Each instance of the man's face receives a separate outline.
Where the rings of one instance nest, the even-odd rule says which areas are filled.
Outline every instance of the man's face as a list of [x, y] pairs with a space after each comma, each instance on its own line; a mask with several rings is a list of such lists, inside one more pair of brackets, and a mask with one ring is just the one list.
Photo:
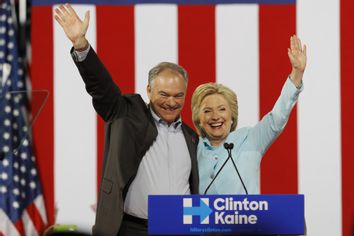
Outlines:
[[147, 93], [153, 110], [158, 116], [169, 124], [173, 122], [178, 118], [183, 107], [185, 101], [186, 89], [187, 88], [186, 83], [182, 75], [167, 69], [158, 74], [158, 76], [153, 80], [151, 84], [147, 86]]

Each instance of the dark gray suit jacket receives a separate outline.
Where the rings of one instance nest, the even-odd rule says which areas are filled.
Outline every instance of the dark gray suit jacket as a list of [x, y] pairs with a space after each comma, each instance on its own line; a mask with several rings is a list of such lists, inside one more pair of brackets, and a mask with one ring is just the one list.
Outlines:
[[[149, 108], [145, 103], [139, 94], [129, 95], [122, 95], [120, 89], [112, 80], [108, 72], [92, 48], [83, 62], [78, 62], [72, 52], [75, 63], [85, 83], [87, 92], [92, 96], [93, 104], [96, 111], [103, 119], [106, 123], [105, 136], [105, 145], [103, 169], [97, 209], [95, 226], [93, 228], [93, 234], [101, 236], [113, 236], [117, 235], [122, 221], [125, 196], [130, 184], [136, 175], [140, 163], [143, 157], [156, 138], [158, 133]], [[192, 168], [189, 180], [192, 194], [198, 193], [198, 171], [196, 153], [198, 138], [194, 131], [184, 124], [182, 124], [182, 128], [191, 158]]]

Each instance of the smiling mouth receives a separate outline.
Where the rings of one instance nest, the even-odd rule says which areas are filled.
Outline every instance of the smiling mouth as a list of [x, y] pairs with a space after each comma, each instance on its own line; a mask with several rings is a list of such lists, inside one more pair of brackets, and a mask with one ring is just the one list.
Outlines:
[[172, 108], [166, 107], [161, 107], [162, 109], [169, 112], [173, 112], [177, 110], [179, 108], [177, 107]]
[[209, 125], [213, 128], [218, 128], [222, 127], [223, 123], [224, 122], [219, 122], [217, 123], [213, 123]]

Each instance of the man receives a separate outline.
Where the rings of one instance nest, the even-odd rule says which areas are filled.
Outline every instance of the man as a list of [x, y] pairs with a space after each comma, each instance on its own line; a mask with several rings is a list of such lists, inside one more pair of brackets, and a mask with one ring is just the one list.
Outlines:
[[115, 85], [107, 71], [88, 42], [85, 37], [89, 22], [89, 11], [85, 16], [84, 21], [81, 21], [71, 6], [67, 4], [55, 8], [55, 18], [73, 44], [72, 55], [86, 86], [86, 90], [92, 97], [95, 110], [106, 121], [106, 134], [103, 173], [97, 208], [96, 221], [93, 230], [93, 235], [147, 235], [147, 200], [149, 194], [183, 194], [198, 193], [198, 173], [196, 159], [197, 136], [190, 128], [181, 122], [180, 113], [184, 105], [188, 76], [184, 68], [172, 63], [161, 63], [150, 70], [147, 91], [151, 104], [146, 105], [140, 95], [122, 95], [120, 89]]

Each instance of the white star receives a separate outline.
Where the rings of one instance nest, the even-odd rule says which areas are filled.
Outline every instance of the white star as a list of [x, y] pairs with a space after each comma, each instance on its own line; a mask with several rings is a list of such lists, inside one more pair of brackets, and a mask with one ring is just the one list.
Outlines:
[[8, 177], [7, 173], [3, 172], [1, 175], [1, 179], [5, 180], [4, 181], [8, 179]]
[[14, 148], [13, 153], [16, 157], [18, 155], [18, 151], [19, 150], [15, 149]]
[[29, 143], [27, 139], [26, 138], [23, 142], [23, 146], [28, 146]]
[[20, 170], [23, 174], [24, 173], [26, 172], [26, 168], [23, 164], [20, 168]]
[[20, 193], [18, 188], [14, 188], [16, 189], [13, 189], [13, 194], [15, 195], [19, 195]]
[[19, 113], [18, 109], [14, 109], [13, 114], [14, 116], [18, 116], [19, 114]]
[[7, 191], [7, 190], [6, 186], [1, 186], [0, 189], [1, 194], [2, 193], [6, 193]]
[[9, 42], [7, 46], [9, 49], [12, 49], [14, 46], [13, 42]]
[[7, 57], [8, 62], [9, 61], [12, 61], [13, 59], [13, 55], [11, 54], [10, 53]]
[[36, 169], [32, 168], [31, 170], [31, 174], [34, 176], [36, 176], [37, 172]]
[[[23, 88], [23, 82], [22, 81], [18, 81], [17, 84], [17, 85], [19, 88]], [[18, 74], [19, 74], [19, 73], [18, 72]]]
[[14, 177], [13, 178], [15, 182], [19, 182], [19, 176], [18, 175], [14, 175]]
[[2, 162], [3, 166], [5, 167], [9, 166], [9, 161], [6, 159], [5, 158]]
[[21, 155], [20, 155], [23, 160], [27, 159], [27, 153], [23, 152], [22, 151]]
[[26, 184], [26, 180], [25, 179], [21, 179], [20, 183], [21, 183], [22, 186], [25, 186]]
[[32, 181], [30, 183], [30, 187], [31, 189], [35, 189], [36, 187], [36, 183]]
[[13, 202], [13, 207], [17, 209], [18, 207], [19, 209], [19, 203], [16, 201]]
[[5, 127], [6, 126], [10, 126], [11, 123], [9, 119], [5, 119], [4, 122]]
[[14, 166], [15, 169], [18, 169], [19, 167], [19, 163], [18, 162], [14, 162], [13, 166]]
[[20, 103], [19, 102], [22, 97], [23, 96], [19, 95], [15, 97], [14, 100], [16, 103]]
[[6, 140], [8, 140], [10, 138], [10, 134], [7, 132], [6, 132], [3, 134], [3, 138]]
[[7, 153], [8, 151], [9, 153], [9, 147], [7, 146], [3, 146], [3, 152]]
[[11, 111], [11, 107], [9, 106], [5, 106], [5, 109], [4, 109], [6, 113], [10, 113]]

